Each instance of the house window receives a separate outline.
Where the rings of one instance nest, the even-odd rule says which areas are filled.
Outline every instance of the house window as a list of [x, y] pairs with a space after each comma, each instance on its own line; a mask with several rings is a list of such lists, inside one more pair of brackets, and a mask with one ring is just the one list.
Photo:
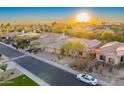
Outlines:
[[100, 56], [100, 60], [106, 61], [105, 60], [105, 56], [101, 55]]
[[121, 56], [120, 61], [123, 62], [124, 60], [124, 56]]

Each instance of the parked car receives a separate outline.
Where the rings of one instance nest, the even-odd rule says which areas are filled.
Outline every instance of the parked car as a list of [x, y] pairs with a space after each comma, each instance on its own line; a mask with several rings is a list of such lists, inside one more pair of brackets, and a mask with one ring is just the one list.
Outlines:
[[97, 85], [98, 81], [98, 80], [91, 75], [86, 73], [84, 74], [78, 74], [77, 77], [78, 80], [82, 81], [91, 85]]

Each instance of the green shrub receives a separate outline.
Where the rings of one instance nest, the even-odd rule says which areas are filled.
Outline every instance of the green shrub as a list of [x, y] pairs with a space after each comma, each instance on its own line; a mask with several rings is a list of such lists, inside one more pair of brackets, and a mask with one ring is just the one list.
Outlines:
[[76, 62], [70, 66], [72, 67], [70, 68], [75, 68], [79, 70], [83, 70], [87, 67], [87, 63], [85, 62], [79, 61], [81, 62]]
[[3, 81], [4, 79], [4, 77], [2, 76], [0, 76], [0, 81]]
[[116, 69], [120, 69], [124, 67], [124, 62], [119, 63], [116, 67], [118, 68]]

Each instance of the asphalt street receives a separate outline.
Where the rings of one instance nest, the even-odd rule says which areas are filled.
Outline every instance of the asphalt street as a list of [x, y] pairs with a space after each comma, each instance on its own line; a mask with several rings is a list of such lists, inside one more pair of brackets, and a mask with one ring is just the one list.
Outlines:
[[[75, 75], [64, 70], [54, 66], [42, 61], [43, 60], [40, 60], [30, 56], [25, 56], [25, 57], [14, 60], [16, 63], [30, 72], [46, 82], [51, 85], [56, 86], [87, 86], [89, 85], [76, 79], [76, 75]], [[18, 51], [11, 48], [0, 43], [0, 53], [1, 53], [8, 57], [9, 58], [18, 57], [24, 55], [24, 54]]]
[[0, 43], [0, 53], [5, 55], [9, 58], [12, 58], [24, 55], [24, 53], [22, 53], [14, 49], [4, 45]]
[[51, 65], [41, 61], [41, 60], [36, 59], [30, 56], [28, 56], [15, 60], [16, 63], [20, 65], [24, 68], [26, 69], [37, 76], [38, 77], [45, 81], [46, 82], [51, 85], [60, 86], [73, 86], [86, 85], [84, 86], [88, 85], [88, 84], [81, 82], [76, 79], [76, 75], [70, 73], [66, 71], [59, 68], [55, 67]]

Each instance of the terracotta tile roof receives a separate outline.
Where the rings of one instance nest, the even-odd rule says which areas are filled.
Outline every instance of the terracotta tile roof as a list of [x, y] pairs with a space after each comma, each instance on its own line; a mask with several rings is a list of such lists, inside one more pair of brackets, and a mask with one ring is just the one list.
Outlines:
[[[113, 41], [115, 42], [111, 42], [106, 44], [100, 48], [99, 49], [97, 52], [98, 53], [106, 55], [117, 55], [117, 51], [118, 52], [117, 50], [119, 50], [119, 48], [124, 47], [124, 43], [119, 43], [121, 42]], [[123, 49], [123, 51], [124, 51], [124, 50]]]
[[68, 39], [75, 38], [75, 39], [79, 39], [81, 41], [86, 43], [87, 44], [86, 48], [89, 49], [93, 48], [99, 45], [100, 43], [101, 45], [101, 41], [95, 39], [93, 40], [81, 38], [71, 37], [61, 34], [53, 33], [47, 32], [49, 33], [45, 33], [41, 34], [39, 41], [42, 43], [44, 42], [48, 45], [46, 46], [49, 47], [57, 48], [61, 47], [64, 42]]

